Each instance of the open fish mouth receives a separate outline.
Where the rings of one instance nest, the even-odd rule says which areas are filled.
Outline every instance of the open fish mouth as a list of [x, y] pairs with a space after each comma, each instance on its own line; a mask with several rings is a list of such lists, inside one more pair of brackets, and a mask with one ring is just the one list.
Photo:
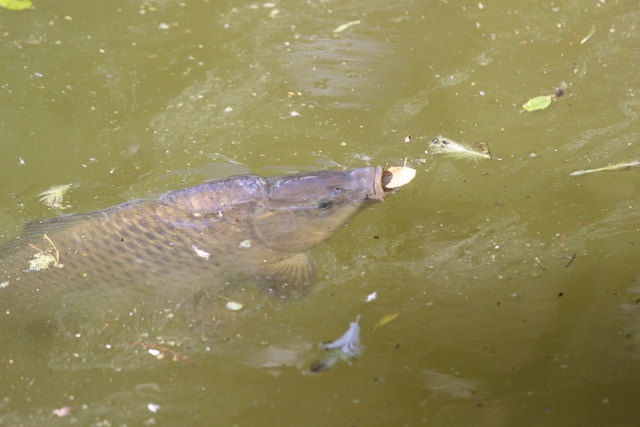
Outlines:
[[[365, 168], [366, 171], [373, 174], [373, 184], [366, 198], [383, 202], [386, 194], [395, 192], [399, 187], [410, 181], [413, 177], [413, 174], [410, 178], [397, 177], [398, 173], [411, 168], [403, 167], [393, 167], [388, 170], [383, 169], [380, 165], [373, 168]], [[411, 170], [415, 175], [415, 170]]]
[[385, 172], [381, 166], [377, 166], [375, 167], [368, 167], [353, 169], [347, 172], [352, 180], [351, 185], [355, 188], [359, 188], [364, 194], [365, 200], [378, 201], [383, 202], [387, 191], [384, 187], [383, 180]]
[[382, 202], [384, 201], [385, 193], [387, 191], [392, 191], [392, 189], [385, 190], [383, 186], [382, 180], [384, 173], [384, 169], [380, 166], [376, 166], [375, 168], [374, 183], [373, 190], [371, 198], [376, 199]]

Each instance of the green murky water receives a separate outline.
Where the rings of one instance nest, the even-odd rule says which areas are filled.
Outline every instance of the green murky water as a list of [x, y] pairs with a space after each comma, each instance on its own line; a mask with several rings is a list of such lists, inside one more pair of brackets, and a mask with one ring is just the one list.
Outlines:
[[[0, 361], [0, 424], [32, 425], [76, 422], [83, 425], [196, 424], [225, 425], [635, 425], [640, 390], [640, 169], [570, 177], [569, 172], [640, 158], [639, 12], [635, 1], [359, 1], [194, 2], [144, 1], [74, 2], [36, 1], [33, 11], [0, 11], [0, 236], [9, 240], [28, 221], [62, 213], [42, 205], [35, 196], [52, 185], [74, 183], [64, 213], [86, 211], [236, 173], [276, 174], [317, 169], [399, 164], [406, 156], [419, 173], [413, 183], [385, 203], [363, 212], [333, 239], [313, 251], [321, 278], [312, 297], [289, 303], [271, 300], [250, 287], [226, 292], [246, 306], [240, 313], [222, 312], [218, 330], [196, 337], [183, 319], [135, 317], [120, 330], [91, 335], [83, 331], [102, 326], [78, 324], [78, 332], [41, 348], [35, 341]], [[365, 350], [361, 359], [314, 376], [306, 368], [321, 355], [316, 343], [339, 337], [359, 313]], [[430, 139], [440, 134], [463, 142], [488, 142], [495, 159], [472, 162], [424, 152]], [[569, 91], [544, 111], [522, 114], [519, 106], [533, 96], [550, 94], [564, 80]], [[90, 314], [93, 299], [88, 295], [71, 299]], [[155, 350], [147, 345], [161, 345], [188, 359]], [[373, 327], [384, 315], [398, 314], [385, 326]], [[51, 411], [66, 407], [71, 411], [60, 418]], [[359, 20], [341, 33], [333, 29]], [[597, 32], [581, 45], [594, 24]], [[133, 330], [139, 341], [127, 342]], [[378, 299], [364, 301], [375, 290]]]

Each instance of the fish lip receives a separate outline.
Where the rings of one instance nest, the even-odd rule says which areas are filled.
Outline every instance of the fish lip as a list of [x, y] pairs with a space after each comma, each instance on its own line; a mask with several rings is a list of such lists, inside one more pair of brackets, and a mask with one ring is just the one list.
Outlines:
[[384, 203], [385, 194], [385, 190], [382, 185], [383, 169], [381, 166], [376, 166], [375, 169], [374, 183], [373, 187], [373, 191], [369, 198], [377, 200]]

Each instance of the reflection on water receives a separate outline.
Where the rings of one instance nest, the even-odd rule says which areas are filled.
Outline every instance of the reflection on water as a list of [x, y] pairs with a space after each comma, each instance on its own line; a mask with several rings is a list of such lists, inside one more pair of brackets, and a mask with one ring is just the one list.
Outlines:
[[[638, 169], [569, 177], [569, 172], [639, 159], [637, 68], [632, 58], [639, 41], [637, 5], [632, 1], [555, 2], [329, 1], [254, 3], [147, 1], [137, 4], [122, 0], [92, 5], [38, 3], [32, 11], [0, 13], [5, 71], [0, 82], [2, 125], [0, 172], [0, 234], [3, 240], [18, 234], [22, 223], [58, 214], [38, 201], [37, 194], [54, 185], [75, 184], [67, 199], [75, 211], [88, 211], [235, 173], [277, 174], [315, 169], [397, 164], [406, 157], [419, 174], [411, 185], [358, 217], [314, 253], [320, 280], [312, 296], [287, 304], [265, 297], [248, 282], [202, 298], [200, 307], [147, 307], [143, 314], [92, 320], [92, 307], [101, 304], [75, 293], [57, 300], [76, 306], [78, 315], [63, 319], [75, 333], [33, 340], [10, 337], [16, 346], [2, 350], [0, 416], [2, 424], [65, 424], [101, 425], [185, 422], [253, 425], [267, 419], [272, 424], [436, 425], [635, 424], [640, 297]], [[341, 330], [359, 314], [364, 356], [318, 375], [305, 375], [327, 333]], [[499, 160], [466, 161], [424, 152], [437, 134], [466, 144], [485, 143]], [[569, 85], [565, 96], [542, 111], [523, 114], [520, 107], [528, 98], [549, 93], [563, 80]], [[228, 299], [244, 303], [239, 313], [223, 309]], [[361, 22], [335, 34], [334, 29], [356, 19]], [[393, 313], [394, 321], [376, 328], [377, 321]], [[69, 406], [70, 414], [59, 417], [51, 411]], [[586, 44], [579, 43], [594, 25], [597, 30]]]

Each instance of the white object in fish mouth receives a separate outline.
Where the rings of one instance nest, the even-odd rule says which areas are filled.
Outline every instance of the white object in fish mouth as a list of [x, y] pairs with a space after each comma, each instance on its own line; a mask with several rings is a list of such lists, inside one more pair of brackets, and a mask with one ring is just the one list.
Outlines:
[[382, 182], [383, 188], [388, 189], [392, 189], [403, 186], [413, 180], [416, 174], [416, 170], [406, 166], [395, 167], [391, 167], [386, 170], [383, 174]]

